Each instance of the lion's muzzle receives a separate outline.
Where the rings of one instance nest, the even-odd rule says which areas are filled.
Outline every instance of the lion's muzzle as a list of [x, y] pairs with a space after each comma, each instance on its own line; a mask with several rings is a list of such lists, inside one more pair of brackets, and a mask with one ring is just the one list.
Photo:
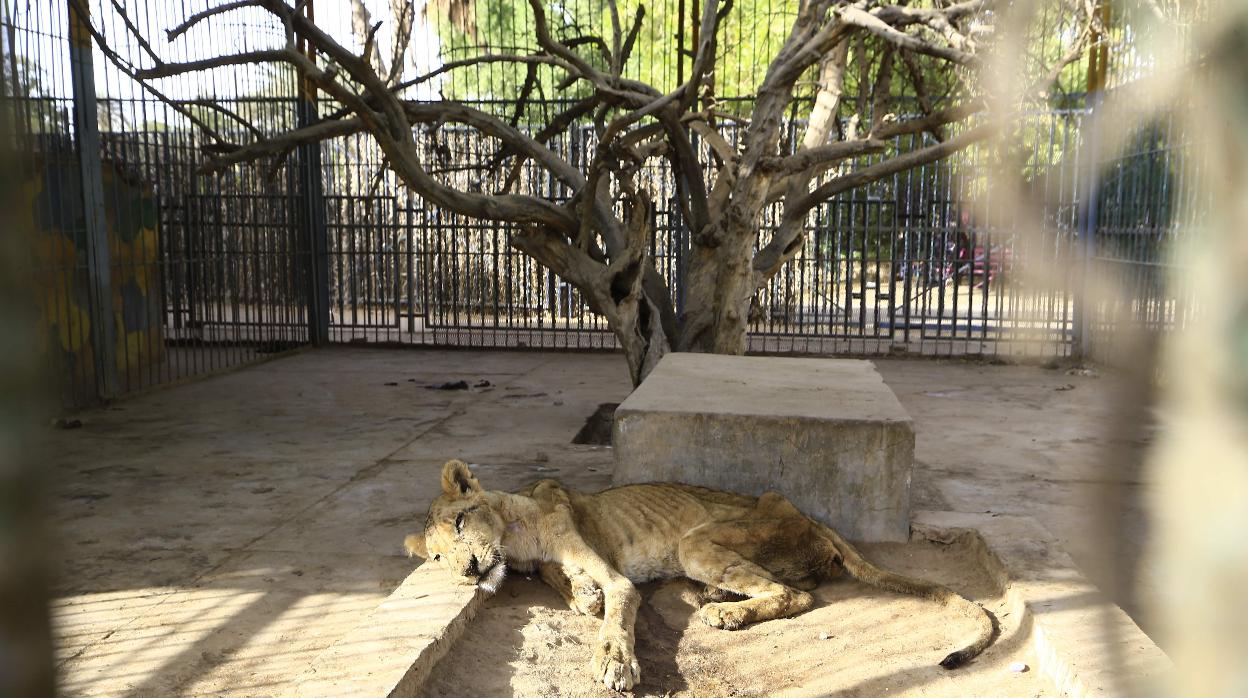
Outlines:
[[[476, 575], [478, 577], [477, 586], [492, 594], [501, 586], [506, 574], [506, 565], [501, 555], [495, 554], [491, 562], [487, 568], [479, 571]], [[471, 562], [477, 563], [475, 556]]]

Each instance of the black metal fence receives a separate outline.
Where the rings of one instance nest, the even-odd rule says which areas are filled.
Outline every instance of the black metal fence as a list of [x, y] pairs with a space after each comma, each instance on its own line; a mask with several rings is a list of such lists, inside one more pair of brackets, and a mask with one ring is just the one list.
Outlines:
[[[17, 147], [37, 224], [29, 263], [46, 345], [66, 405], [75, 405], [258, 360], [265, 355], [317, 341], [480, 347], [611, 348], [615, 343], [603, 319], [590, 311], [577, 290], [511, 247], [508, 227], [464, 218], [414, 198], [385, 168], [377, 147], [364, 135], [338, 139], [273, 166], [234, 169], [222, 175], [198, 175], [201, 139], [187, 121], [98, 60], [84, 43], [71, 41], [68, 0], [0, 0], [3, 100], [19, 127], [6, 146]], [[1167, 241], [1183, 235], [1173, 202], [1183, 190], [1177, 125], [1159, 120], [1096, 183], [1083, 174], [1081, 128], [1088, 112], [1077, 106], [1030, 114], [1019, 129], [1020, 178], [1044, 203], [1045, 235], [1024, 235], [985, 198], [990, 145], [836, 196], [811, 213], [802, 252], [759, 294], [751, 314], [751, 350], [790, 353], [1064, 356], [1077, 352], [1090, 329], [1114, 321], [1106, 308], [1080, 309], [1080, 285], [1089, 268], [1112, 265], [1134, 295], [1113, 302], [1130, 304], [1135, 315], [1168, 326], [1182, 322], [1184, 304], [1166, 294], [1158, 271]], [[274, 131], [297, 123], [301, 112], [294, 75], [229, 69], [157, 85], [219, 131], [241, 130], [234, 113]], [[681, 258], [688, 241], [665, 164], [649, 169], [644, 182], [656, 204], [651, 252], [679, 299]], [[492, 154], [486, 142], [473, 133], [444, 127], [424, 141], [426, 159], [452, 177]], [[157, 36], [207, 1], [176, 9], [152, 1], [130, 16], [150, 36]], [[575, 161], [592, 151], [592, 128], [574, 129], [550, 146]], [[278, 30], [245, 14], [226, 30], [240, 43], [259, 42]], [[568, 195], [557, 183], [534, 172], [520, 186], [555, 201]], [[111, 2], [91, 2], [105, 35], [125, 36]], [[474, 48], [458, 24], [443, 34], [442, 56]], [[657, 51], [645, 63], [676, 81], [683, 66], [658, 62]], [[500, 77], [477, 73], [473, 80], [441, 89], [469, 91]], [[197, 58], [214, 48], [205, 40], [179, 57]], [[532, 119], [558, 110], [558, 102], [538, 102]], [[766, 211], [762, 227], [775, 226], [778, 211]], [[1062, 271], [1045, 276], [1025, 273], [1038, 266]], [[782, 2], [766, 16], [784, 20]], [[118, 44], [115, 51], [135, 53], [140, 47]]]
[[[833, 198], [811, 214], [802, 253], [759, 294], [752, 316], [752, 346], [759, 351], [810, 352], [1067, 355], [1071, 350], [1073, 294], [1072, 278], [1041, 284], [1021, 273], [1024, 265], [1039, 262], [1075, 271], [1079, 252], [1073, 244], [1079, 192], [1077, 177], [1079, 111], [1037, 113], [1028, 119], [1035, 157], [1029, 165], [1049, 201], [1050, 239], [1039, 240], [979, 223], [967, 203], [987, 173], [984, 150], [972, 150], [952, 160], [919, 168]], [[608, 347], [614, 343], [604, 322], [587, 308], [578, 291], [509, 246], [509, 229], [440, 210], [412, 197], [383, 169], [380, 153], [362, 136], [325, 148], [324, 161], [328, 195], [333, 337], [338, 340], [481, 346]], [[679, 289], [684, 230], [673, 199], [672, 174], [663, 163], [652, 168], [644, 179], [656, 204], [650, 253], [672, 289]], [[587, 126], [551, 146], [574, 160], [591, 145], [592, 130]], [[450, 134], [457, 153], [489, 153], [474, 133], [463, 131]], [[556, 200], [565, 195], [554, 180], [528, 180], [526, 190]], [[763, 236], [778, 223], [779, 210], [766, 211]]]

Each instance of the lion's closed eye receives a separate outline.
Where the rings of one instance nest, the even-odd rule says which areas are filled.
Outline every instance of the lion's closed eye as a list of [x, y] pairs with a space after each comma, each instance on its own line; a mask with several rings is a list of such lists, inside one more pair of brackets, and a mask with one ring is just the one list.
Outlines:
[[455, 529], [457, 533], [462, 533], [465, 517], [465, 512], [460, 512], [457, 516], [455, 522]]

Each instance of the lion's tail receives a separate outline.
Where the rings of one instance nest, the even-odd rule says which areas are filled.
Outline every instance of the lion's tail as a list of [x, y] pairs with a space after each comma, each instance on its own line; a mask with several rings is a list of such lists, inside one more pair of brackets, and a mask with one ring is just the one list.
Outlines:
[[977, 626], [976, 635], [970, 643], [945, 657], [939, 665], [947, 669], [953, 669], [976, 657], [994, 641], [998, 631], [996, 620], [988, 611], [978, 604], [942, 585], [898, 574], [879, 568], [867, 560], [847, 541], [834, 530], [819, 523], [820, 532], [833, 543], [840, 554], [840, 563], [849, 574], [858, 580], [878, 588], [937, 601], [976, 622]]

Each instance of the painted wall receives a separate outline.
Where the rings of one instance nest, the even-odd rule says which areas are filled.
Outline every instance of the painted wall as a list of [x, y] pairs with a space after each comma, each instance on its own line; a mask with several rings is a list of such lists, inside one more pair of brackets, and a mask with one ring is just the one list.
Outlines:
[[[39, 321], [38, 335], [41, 353], [49, 359], [51, 369], [63, 377], [62, 399], [78, 404], [95, 396], [72, 395], [73, 385], [95, 385], [95, 367], [89, 275], [88, 242], [77, 159], [45, 158], [34, 161], [22, 186], [30, 208], [18, 215], [32, 215], [29, 228], [34, 230], [31, 266]], [[152, 189], [125, 177], [119, 168], [106, 162], [103, 167], [103, 185], [109, 241], [112, 296], [110, 300], [116, 334], [116, 366], [123, 390], [128, 377], [144, 366], [163, 361], [165, 352], [162, 330], [157, 208]]]

